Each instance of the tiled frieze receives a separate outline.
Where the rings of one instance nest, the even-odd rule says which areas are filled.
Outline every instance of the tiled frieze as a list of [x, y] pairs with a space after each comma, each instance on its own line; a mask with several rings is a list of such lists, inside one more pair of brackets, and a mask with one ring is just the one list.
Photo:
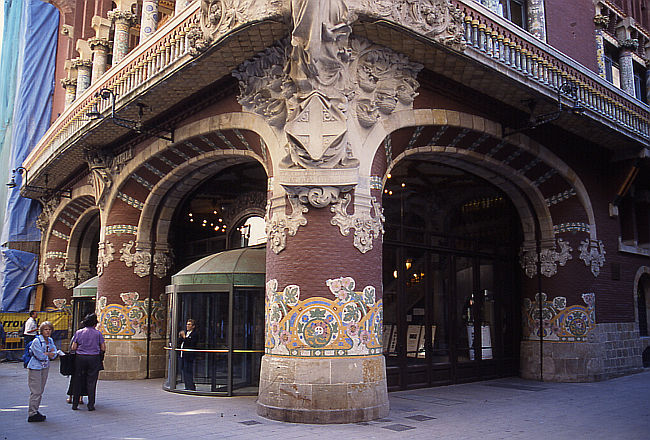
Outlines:
[[[546, 342], [585, 342], [589, 333], [595, 328], [595, 293], [586, 293], [581, 296], [586, 305], [571, 305], [567, 306], [565, 297], [556, 297], [551, 300], [547, 300], [547, 295], [543, 293], [537, 293], [535, 301], [525, 298], [523, 304], [523, 340], [539, 340], [541, 335]], [[540, 330], [540, 297], [541, 299], [542, 328]]]
[[281, 356], [316, 357], [336, 357], [381, 355], [382, 351], [381, 333], [382, 325], [382, 301], [375, 298], [375, 287], [367, 286], [361, 291], [355, 291], [355, 280], [350, 277], [341, 277], [325, 282], [336, 298], [332, 300], [321, 297], [314, 297], [300, 300], [300, 287], [296, 285], [289, 285], [279, 292], [277, 280], [273, 279], [266, 283], [266, 353]]
[[97, 305], [99, 325], [98, 329], [102, 332], [106, 339], [147, 339], [147, 333], [149, 309], [151, 307], [151, 319], [150, 334], [153, 339], [165, 338], [165, 317], [166, 311], [164, 294], [158, 302], [150, 299], [139, 300], [139, 292], [126, 292], [119, 295], [124, 304], [109, 304], [105, 295], [99, 298]]

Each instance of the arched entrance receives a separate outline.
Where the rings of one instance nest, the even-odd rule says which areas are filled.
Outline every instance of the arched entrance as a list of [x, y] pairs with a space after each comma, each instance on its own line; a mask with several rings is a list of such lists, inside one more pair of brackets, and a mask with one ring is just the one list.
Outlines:
[[[248, 159], [223, 166], [211, 176], [205, 178], [184, 195], [172, 215], [167, 237], [169, 248], [176, 257], [175, 271], [181, 270], [172, 277], [172, 285], [167, 287], [169, 328], [167, 345], [168, 353], [165, 389], [190, 393], [224, 395], [257, 395], [261, 359], [264, 347], [264, 291], [265, 237], [263, 216], [265, 212], [267, 176], [265, 169], [259, 162]], [[194, 320], [197, 337], [196, 346], [189, 349], [180, 346], [179, 331], [184, 330], [188, 320]]]
[[393, 166], [384, 187], [383, 205], [386, 218], [383, 255], [384, 313], [384, 351], [386, 358], [388, 386], [393, 390], [469, 381], [517, 374], [519, 362], [520, 324], [520, 293], [518, 287], [517, 254], [522, 242], [522, 231], [516, 209], [507, 195], [488, 181], [460, 169], [434, 162], [430, 157], [407, 158]]

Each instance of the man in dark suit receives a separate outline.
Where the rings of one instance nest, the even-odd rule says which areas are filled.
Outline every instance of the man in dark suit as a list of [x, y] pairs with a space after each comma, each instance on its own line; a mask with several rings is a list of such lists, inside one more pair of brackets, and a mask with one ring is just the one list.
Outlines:
[[[193, 377], [193, 366], [195, 353], [191, 351], [180, 351], [182, 378], [185, 386], [185, 390], [196, 390]], [[183, 350], [188, 349], [195, 349], [198, 344], [198, 332], [195, 330], [196, 326], [194, 319], [188, 319], [186, 325], [186, 330], [181, 330], [179, 333], [180, 348]]]

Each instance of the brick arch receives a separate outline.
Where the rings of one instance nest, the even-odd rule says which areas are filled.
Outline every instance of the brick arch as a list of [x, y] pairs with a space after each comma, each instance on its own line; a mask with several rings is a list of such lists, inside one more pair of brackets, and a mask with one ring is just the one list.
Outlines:
[[[99, 217], [99, 206], [91, 206], [82, 213], [72, 229], [66, 253], [68, 265], [74, 265], [78, 271], [81, 263], [88, 260], [91, 247], [93, 246], [97, 247], [99, 242], [93, 243], [88, 240], [94, 234], [86, 234], [87, 228], [92, 227], [99, 231], [101, 227], [101, 223]], [[91, 225], [94, 219], [98, 220], [96, 225]]]
[[[575, 230], [586, 233], [591, 240], [597, 240], [595, 218], [589, 196], [583, 182], [569, 166], [552, 152], [542, 145], [520, 133], [503, 138], [501, 126], [496, 122], [471, 114], [442, 109], [419, 109], [403, 111], [392, 115], [374, 127], [364, 142], [363, 151], [370, 151], [375, 159], [381, 154], [388, 154], [389, 149], [401, 154], [400, 148], [407, 151], [434, 146], [443, 148], [446, 153], [465, 158], [466, 163], [475, 162], [478, 157], [499, 172], [502, 177], [517, 183], [520, 190], [531, 196], [536, 213], [543, 225], [543, 232], [550, 240], [554, 234]], [[579, 205], [579, 209], [583, 214], [578, 219], [567, 219], [558, 214], [560, 203], [574, 203], [575, 199]], [[370, 174], [373, 162], [363, 162], [361, 172]], [[385, 153], [380, 152], [383, 146]], [[549, 225], [552, 229], [549, 235]]]
[[43, 234], [40, 278], [47, 286], [44, 302], [46, 306], [52, 305], [55, 299], [71, 300], [71, 287], [65, 287], [64, 273], [72, 269], [68, 257], [71, 238], [77, 224], [88, 209], [96, 209], [92, 187], [86, 185], [74, 190], [71, 199], [63, 199], [51, 215], [49, 224]]
[[650, 278], [650, 267], [646, 266], [642, 266], [638, 268], [638, 269], [635, 275], [633, 285], [633, 292], [632, 290], [635, 317], [635, 321], [638, 325], [639, 322], [638, 309], [638, 304], [637, 291], [639, 284], [644, 276]]

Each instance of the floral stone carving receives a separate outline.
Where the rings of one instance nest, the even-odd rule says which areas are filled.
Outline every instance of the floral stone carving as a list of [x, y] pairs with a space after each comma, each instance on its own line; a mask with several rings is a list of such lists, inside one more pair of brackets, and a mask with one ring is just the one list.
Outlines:
[[151, 264], [151, 252], [137, 249], [133, 254], [131, 251], [135, 243], [131, 240], [128, 242], [123, 244], [123, 247], [120, 251], [121, 256], [119, 260], [125, 262], [127, 267], [134, 267], [134, 273], [140, 277], [143, 277], [149, 275]]
[[331, 221], [331, 225], [338, 226], [340, 231], [343, 236], [347, 236], [351, 228], [355, 229], [354, 238], [354, 246], [363, 253], [365, 253], [373, 248], [373, 238], [378, 238], [384, 233], [383, 224], [385, 218], [383, 214], [383, 210], [376, 201], [374, 197], [371, 200], [375, 215], [372, 217], [369, 212], [355, 212], [355, 214], [347, 214], [347, 208], [351, 200], [350, 194], [346, 194], [335, 203], [330, 209], [335, 214]]
[[153, 257], [153, 272], [156, 277], [161, 278], [166, 276], [168, 272], [171, 268], [173, 264], [173, 259], [170, 251], [156, 250]]
[[[545, 341], [558, 342], [585, 342], [588, 333], [594, 329], [596, 324], [595, 317], [595, 293], [583, 293], [582, 298], [587, 306], [577, 305], [567, 306], [566, 297], [556, 297], [552, 300], [547, 300], [546, 293], [536, 294], [535, 301], [525, 298], [523, 304], [523, 317], [524, 339], [531, 340], [539, 340], [541, 335]], [[541, 306], [542, 325], [540, 329], [540, 300]]]
[[107, 241], [98, 244], [98, 257], [97, 270], [98, 276], [101, 276], [105, 267], [107, 267], [110, 262], [114, 260], [113, 254], [115, 252], [113, 244]]
[[286, 248], [286, 244], [287, 234], [294, 236], [297, 232], [299, 226], [303, 226], [307, 224], [307, 220], [303, 215], [308, 212], [308, 208], [302, 205], [296, 196], [287, 196], [292, 211], [288, 216], [285, 212], [275, 211], [271, 217], [270, 211], [271, 207], [270, 201], [267, 205], [267, 212], [265, 218], [266, 223], [265, 230], [268, 239], [268, 243], [275, 254], [277, 254]]
[[592, 274], [596, 277], [599, 275], [600, 269], [605, 264], [605, 251], [603, 242], [599, 240], [584, 239], [586, 240], [581, 241], [579, 248], [580, 254], [579, 258], [584, 261], [585, 265], [591, 269]]
[[[540, 250], [541, 273], [547, 277], [551, 277], [557, 274], [557, 265], [565, 266], [567, 261], [572, 259], [571, 253], [573, 250], [569, 243], [561, 239], [557, 239], [555, 248], [548, 248]], [[520, 254], [520, 262], [521, 266], [524, 270], [526, 275], [530, 278], [534, 277], [537, 273], [537, 253], [534, 248], [529, 250], [522, 250]]]
[[423, 0], [419, 1], [405, 0], [361, 0], [361, 6], [358, 13], [369, 15], [374, 18], [379, 18], [389, 20], [414, 30], [458, 51], [463, 51], [466, 46], [463, 33], [463, 23], [461, 11], [448, 0]]
[[266, 283], [266, 320], [267, 324], [265, 350], [267, 354], [286, 356], [335, 357], [381, 355], [382, 349], [380, 336], [383, 322], [382, 309], [382, 301], [375, 298], [375, 287], [367, 286], [361, 291], [355, 291], [355, 280], [349, 276], [326, 280], [326, 284], [335, 297], [334, 301], [320, 296], [301, 300], [299, 285], [288, 285], [282, 291], [278, 291], [278, 282], [274, 278]]

